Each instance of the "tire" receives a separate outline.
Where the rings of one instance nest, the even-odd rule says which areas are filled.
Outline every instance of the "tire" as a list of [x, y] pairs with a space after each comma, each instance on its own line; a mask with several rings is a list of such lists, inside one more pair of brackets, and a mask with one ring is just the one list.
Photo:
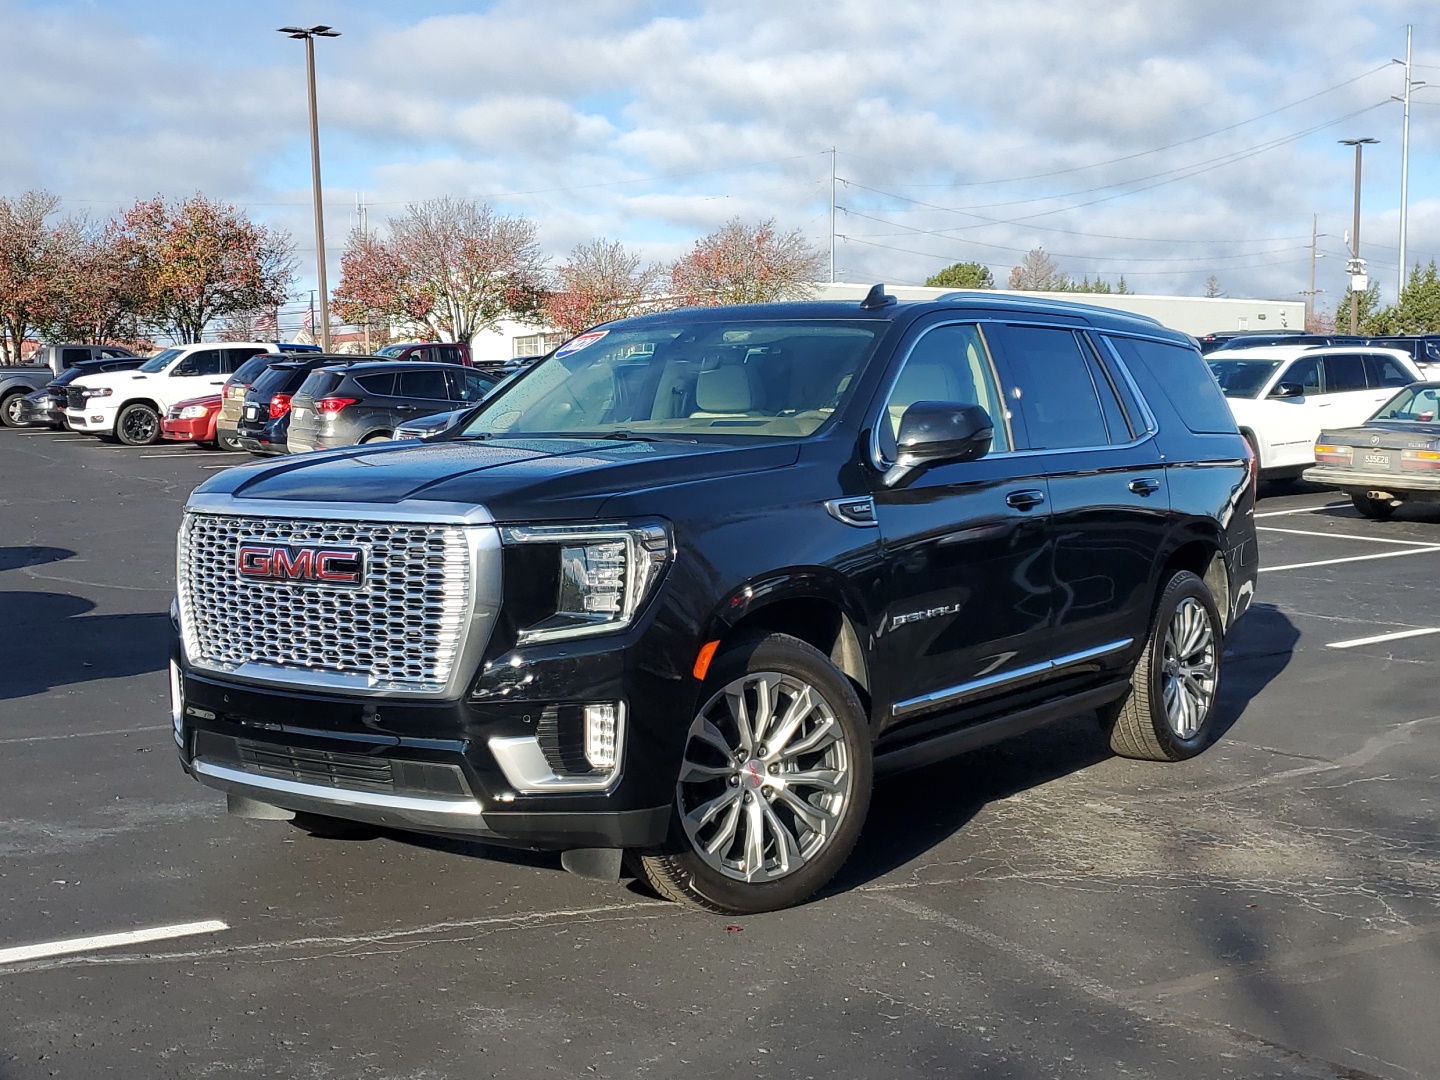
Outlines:
[[1373, 499], [1362, 493], [1356, 492], [1350, 496], [1354, 508], [1364, 517], [1374, 520], [1386, 520], [1392, 516], [1396, 508], [1393, 503], [1385, 501]]
[[1145, 647], [1134, 671], [1127, 696], [1100, 712], [1101, 723], [1108, 729], [1111, 749], [1118, 755], [1135, 759], [1172, 762], [1194, 757], [1207, 746], [1212, 736], [1222, 672], [1223, 622], [1208, 588], [1194, 573], [1179, 570], [1162, 587]]
[[19, 409], [27, 392], [22, 390], [11, 392], [0, 399], [0, 426], [15, 428], [29, 426], [19, 421]]
[[[869, 806], [872, 780], [871, 738], [866, 713], [848, 679], [818, 650], [794, 637], [776, 633], [745, 636], [716, 657], [698, 699], [702, 702], [687, 734], [667, 844], [662, 851], [638, 853], [638, 869], [658, 894], [672, 901], [715, 913], [739, 915], [777, 910], [800, 904], [829, 882], [847, 859], [859, 835]], [[753, 734], [749, 717], [757, 714], [763, 695], [768, 713]]]
[[391, 441], [393, 437], [391, 433], [387, 432], [376, 432], [368, 435], [361, 439], [359, 445], [365, 445], [385, 441]]
[[137, 403], [125, 407], [119, 413], [116, 419], [114, 433], [121, 443], [130, 446], [143, 446], [152, 445], [161, 439], [160, 417], [156, 410], [147, 404]]
[[234, 452], [238, 452], [242, 450], [237, 440], [233, 436], [217, 433], [217, 440], [218, 448], [227, 451]]

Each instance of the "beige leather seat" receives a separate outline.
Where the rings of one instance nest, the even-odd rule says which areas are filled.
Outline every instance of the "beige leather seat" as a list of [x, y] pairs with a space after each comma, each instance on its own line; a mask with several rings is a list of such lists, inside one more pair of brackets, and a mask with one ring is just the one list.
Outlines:
[[692, 415], [698, 418], [717, 418], [755, 415], [759, 407], [758, 395], [753, 374], [745, 364], [732, 364], [701, 371], [698, 375], [695, 388], [696, 411]]

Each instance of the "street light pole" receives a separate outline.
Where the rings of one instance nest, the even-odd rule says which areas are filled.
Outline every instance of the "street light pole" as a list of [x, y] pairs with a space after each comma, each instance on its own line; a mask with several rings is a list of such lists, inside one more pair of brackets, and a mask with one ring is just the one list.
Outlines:
[[1408, 172], [1411, 90], [1427, 85], [1424, 81], [1412, 79], [1412, 44], [1413, 26], [1407, 25], [1406, 52], [1404, 62], [1395, 59], [1394, 63], [1404, 63], [1404, 94], [1398, 98], [1392, 96], [1392, 100], [1399, 100], [1403, 105], [1401, 180], [1399, 226], [1399, 275], [1397, 289], [1397, 305], [1405, 288], [1407, 275], [1407, 228]]
[[1350, 335], [1358, 334], [1358, 294], [1366, 288], [1366, 279], [1363, 263], [1359, 256], [1360, 212], [1363, 145], [1376, 144], [1380, 141], [1372, 138], [1338, 140], [1343, 145], [1355, 146], [1355, 167], [1353, 225], [1351, 243], [1351, 257], [1348, 269], [1350, 277]]
[[328, 291], [326, 273], [326, 251], [324, 233], [322, 188], [319, 147], [318, 120], [313, 42], [315, 37], [339, 37], [339, 32], [328, 26], [319, 25], [308, 28], [286, 27], [278, 31], [305, 43], [306, 52], [311, 159], [317, 258], [317, 274], [320, 303], [320, 342], [322, 350], [327, 353], [331, 350]]

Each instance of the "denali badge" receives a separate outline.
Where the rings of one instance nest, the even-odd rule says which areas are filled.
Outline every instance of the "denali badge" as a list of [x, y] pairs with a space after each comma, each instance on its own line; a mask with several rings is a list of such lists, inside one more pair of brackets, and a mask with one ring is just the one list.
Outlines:
[[361, 549], [350, 547], [312, 547], [256, 542], [241, 542], [237, 552], [237, 570], [240, 577], [247, 580], [329, 585], [336, 587], [359, 588], [364, 581], [364, 555]]

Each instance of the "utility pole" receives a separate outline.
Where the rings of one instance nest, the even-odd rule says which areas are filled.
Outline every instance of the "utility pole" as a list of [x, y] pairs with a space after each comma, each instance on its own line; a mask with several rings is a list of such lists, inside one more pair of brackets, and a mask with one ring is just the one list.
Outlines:
[[[1411, 95], [1412, 89], [1424, 86], [1426, 82], [1412, 80], [1412, 47], [1413, 25], [1407, 25], [1406, 48], [1404, 64], [1404, 96], [1391, 99], [1403, 102], [1401, 182], [1399, 225], [1399, 273], [1397, 287], [1397, 305], [1405, 287], [1407, 271], [1407, 222], [1409, 138]], [[1397, 59], [1393, 63], [1403, 63]]]
[[830, 153], [832, 165], [830, 183], [830, 244], [829, 277], [830, 283], [834, 284], [836, 280], [835, 259], [835, 228], [836, 206], [836, 148], [832, 146]]
[[1306, 305], [1305, 328], [1308, 333], [1311, 329], [1315, 311], [1316, 281], [1316, 268], [1318, 257], [1318, 213], [1312, 213], [1312, 234], [1309, 289], [1306, 294]]
[[1355, 150], [1354, 206], [1353, 215], [1353, 227], [1351, 241], [1351, 257], [1349, 261], [1348, 272], [1350, 276], [1350, 335], [1358, 334], [1358, 297], [1368, 286], [1368, 280], [1364, 270], [1364, 262], [1359, 258], [1362, 163], [1363, 145], [1377, 144], [1380, 140], [1368, 138], [1339, 140], [1340, 144], [1354, 146]]
[[[365, 202], [363, 193], [358, 193], [357, 197], [358, 219], [363, 243], [368, 245], [368, 212]], [[368, 310], [363, 317], [363, 347], [365, 355], [371, 355], [370, 316]]]

